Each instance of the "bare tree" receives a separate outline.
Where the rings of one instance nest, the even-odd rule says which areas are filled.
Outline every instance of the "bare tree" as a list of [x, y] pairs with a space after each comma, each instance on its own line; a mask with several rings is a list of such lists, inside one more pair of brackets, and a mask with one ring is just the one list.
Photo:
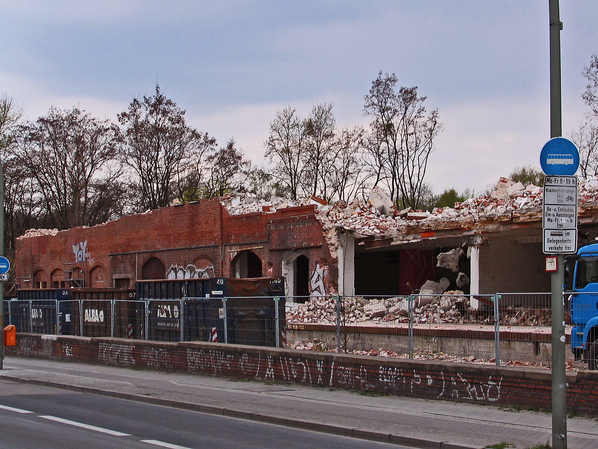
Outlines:
[[328, 200], [330, 196], [329, 185], [329, 176], [334, 166], [334, 156], [336, 140], [336, 121], [332, 111], [333, 105], [328, 103], [314, 105], [307, 119], [303, 122], [303, 126], [305, 135], [305, 150], [303, 153], [305, 173], [303, 179], [304, 191], [309, 195], [314, 195]]
[[251, 167], [248, 172], [247, 185], [247, 189], [248, 193], [253, 194], [258, 200], [270, 201], [273, 196], [277, 196], [277, 187], [273, 179], [274, 179], [273, 175], [266, 169], [258, 167]]
[[436, 109], [427, 114], [423, 104], [427, 98], [418, 96], [417, 87], [402, 87], [396, 90], [397, 78], [394, 74], [390, 75], [380, 73], [365, 98], [364, 112], [371, 117], [372, 140], [368, 146], [375, 180], [375, 184], [382, 181], [386, 183], [394, 202], [400, 207], [408, 207], [417, 208], [421, 197], [429, 157], [434, 148], [434, 140], [442, 128], [438, 118], [438, 110]]
[[295, 109], [290, 106], [281, 111], [278, 111], [276, 117], [270, 124], [270, 134], [268, 139], [265, 143], [265, 155], [269, 160], [275, 164], [272, 174], [280, 183], [287, 192], [291, 199], [295, 200], [299, 197], [301, 183], [304, 172], [305, 133], [302, 121], [298, 116]]
[[5, 206], [5, 249], [10, 250], [14, 249], [14, 241], [27, 230], [37, 226], [43, 214], [44, 209], [35, 180], [30, 177], [27, 168], [22, 166], [17, 159], [11, 156], [9, 149], [9, 153], [3, 162], [5, 185], [4, 208]]
[[1, 94], [0, 97], [0, 151], [5, 149], [11, 144], [11, 133], [21, 120], [23, 115], [22, 109], [16, 104], [12, 98], [5, 94]]
[[586, 91], [582, 94], [582, 98], [591, 109], [594, 115], [598, 117], [598, 54], [593, 54], [590, 60], [590, 64], [582, 70], [582, 74], [587, 80]]
[[40, 213], [45, 227], [55, 227], [62, 229], [83, 225], [94, 225], [119, 216], [118, 210], [122, 204], [122, 197], [113, 197], [121, 188], [118, 180], [120, 172], [116, 159], [118, 144], [118, 128], [107, 120], [102, 121], [94, 118], [77, 108], [67, 111], [51, 108], [46, 116], [40, 118], [34, 123], [21, 126], [12, 153], [15, 171], [11, 174], [27, 185], [31, 184], [32, 191], [37, 193], [38, 197], [30, 197], [26, 200], [27, 204], [41, 204], [43, 209]]
[[585, 120], [578, 129], [571, 134], [571, 139], [578, 147], [580, 154], [580, 170], [583, 177], [586, 178], [593, 176], [598, 175], [598, 55], [594, 54], [590, 60], [590, 64], [583, 69], [582, 74], [587, 80], [586, 90], [582, 94], [582, 98], [592, 111], [587, 115]]
[[242, 152], [235, 146], [235, 142], [231, 139], [225, 147], [221, 147], [214, 153], [207, 157], [208, 164], [210, 168], [210, 174], [204, 188], [204, 196], [208, 198], [216, 196], [222, 196], [227, 193], [244, 191], [247, 188], [245, 184], [251, 164], [244, 156]]
[[335, 150], [332, 159], [332, 167], [328, 171], [326, 176], [329, 180], [330, 190], [330, 198], [325, 198], [329, 201], [336, 199], [347, 202], [355, 198], [366, 189], [368, 178], [367, 173], [362, 163], [364, 155], [365, 131], [361, 126], [348, 129], [343, 129], [338, 133], [334, 147]]
[[579, 150], [580, 154], [580, 166], [579, 168], [583, 177], [587, 179], [588, 177], [598, 175], [598, 127], [595, 121], [590, 117], [580, 125], [579, 129], [571, 134], [571, 140], [575, 143]]
[[157, 84], [153, 96], [145, 96], [141, 99], [134, 98], [127, 110], [118, 115], [118, 120], [124, 128], [124, 143], [122, 153], [122, 161], [131, 168], [136, 176], [133, 185], [138, 192], [138, 210], [154, 209], [167, 206], [177, 194], [189, 187], [189, 179], [194, 180], [198, 185], [201, 181], [204, 156], [215, 148], [215, 139], [188, 126], [185, 120], [185, 111], [179, 108], [176, 103], [162, 94]]
[[14, 240], [26, 230], [34, 226], [38, 219], [40, 210], [36, 196], [37, 190], [27, 175], [25, 168], [20, 165], [14, 156], [13, 147], [15, 140], [15, 131], [20, 124], [23, 114], [22, 109], [7, 94], [1, 94], [0, 99], [0, 159], [4, 173], [5, 184], [4, 197], [5, 219], [5, 249], [10, 253], [14, 247]]

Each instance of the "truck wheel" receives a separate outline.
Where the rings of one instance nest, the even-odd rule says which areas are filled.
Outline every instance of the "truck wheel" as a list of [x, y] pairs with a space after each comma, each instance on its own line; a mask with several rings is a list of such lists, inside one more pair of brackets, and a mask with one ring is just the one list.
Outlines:
[[587, 354], [587, 358], [588, 368], [590, 370], [597, 370], [598, 368], [598, 340], [595, 340], [590, 344], [586, 354]]

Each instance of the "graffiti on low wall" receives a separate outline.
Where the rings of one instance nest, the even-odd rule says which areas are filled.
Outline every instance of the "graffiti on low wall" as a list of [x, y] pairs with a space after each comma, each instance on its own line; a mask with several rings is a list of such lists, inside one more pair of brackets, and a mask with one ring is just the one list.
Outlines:
[[20, 355], [27, 356], [43, 356], [44, 353], [43, 348], [43, 342], [36, 338], [20, 338], [18, 341], [18, 351]]
[[98, 349], [98, 360], [100, 363], [104, 363], [112, 365], [119, 365], [128, 366], [135, 365], [135, 362], [132, 356], [133, 354], [133, 346], [118, 344], [109, 344], [100, 342]]
[[340, 363], [328, 360], [316, 360], [298, 357], [242, 354], [238, 355], [219, 350], [187, 349], [188, 371], [218, 376], [254, 378], [258, 380], [294, 382], [305, 384], [375, 391], [385, 391], [389, 393], [422, 397], [446, 398], [459, 400], [496, 402], [500, 400], [503, 377], [495, 378], [489, 376], [482, 381], [471, 380], [463, 373], [446, 374], [442, 372], [429, 373], [415, 369], [406, 369], [384, 366], [377, 367]]
[[[463, 368], [439, 364], [434, 365], [380, 360], [367, 360], [361, 357], [339, 356], [332, 354], [303, 354], [297, 351], [252, 349], [241, 347], [202, 343], [194, 344], [140, 342], [66, 337], [50, 335], [36, 336], [22, 334], [17, 336], [17, 346], [8, 353], [28, 357], [50, 357], [123, 366], [155, 369], [163, 371], [176, 371], [232, 378], [239, 378], [270, 382], [289, 382], [326, 388], [342, 388], [432, 399], [442, 399], [475, 403], [549, 406], [551, 398], [550, 389], [550, 378], [537, 381], [534, 393], [530, 393], [529, 388], [517, 372], [511, 373], [494, 370]], [[595, 384], [593, 380], [581, 387], [583, 397], [594, 397]], [[593, 414], [597, 413], [593, 403], [582, 410]]]

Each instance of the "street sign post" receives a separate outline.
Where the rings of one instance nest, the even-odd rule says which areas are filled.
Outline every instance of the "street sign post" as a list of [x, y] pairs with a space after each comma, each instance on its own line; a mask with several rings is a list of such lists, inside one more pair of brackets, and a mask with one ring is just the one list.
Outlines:
[[564, 280], [563, 255], [576, 252], [578, 237], [577, 224], [578, 206], [577, 179], [575, 175], [579, 167], [580, 158], [578, 150], [574, 143], [561, 137], [554, 137], [544, 145], [541, 152], [540, 161], [545, 177], [543, 201], [543, 254], [556, 254], [555, 260], [549, 263], [547, 257], [547, 271], [551, 271], [552, 351], [552, 374], [553, 448], [558, 449], [567, 449], [566, 415], [566, 391], [565, 348], [563, 285]]

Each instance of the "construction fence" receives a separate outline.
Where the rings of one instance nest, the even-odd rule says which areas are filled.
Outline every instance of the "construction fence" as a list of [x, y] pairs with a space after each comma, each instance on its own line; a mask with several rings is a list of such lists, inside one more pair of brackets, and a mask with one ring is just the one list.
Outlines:
[[287, 322], [289, 329], [289, 340], [300, 336], [304, 339], [293, 347], [300, 349], [315, 349], [373, 355], [383, 355], [423, 359], [441, 359], [454, 358], [458, 361], [480, 363], [523, 363], [551, 364], [551, 293], [500, 293], [484, 295], [474, 295], [442, 293], [438, 294], [416, 294], [404, 296], [373, 297], [365, 296], [321, 296], [314, 298], [286, 298], [291, 304], [287, 309]]
[[125, 291], [112, 297], [98, 297], [61, 299], [59, 289], [54, 297], [5, 300], [5, 323], [15, 325], [18, 332], [95, 337], [110, 337], [166, 341], [202, 341], [280, 347], [428, 359], [458, 357], [467, 362], [485, 361], [498, 364], [516, 361], [536, 361], [540, 363], [550, 360], [551, 324], [550, 293], [499, 293], [492, 295], [430, 294], [384, 297], [326, 295], [308, 298], [276, 296], [242, 297], [195, 297], [148, 299], [140, 300]]
[[5, 323], [15, 325], [17, 332], [92, 337], [111, 337], [173, 342], [186, 341], [205, 341], [277, 347], [284, 346], [285, 315], [284, 310], [284, 297], [246, 297], [224, 298], [187, 297], [178, 299], [131, 300], [127, 299], [17, 299], [5, 301]]

